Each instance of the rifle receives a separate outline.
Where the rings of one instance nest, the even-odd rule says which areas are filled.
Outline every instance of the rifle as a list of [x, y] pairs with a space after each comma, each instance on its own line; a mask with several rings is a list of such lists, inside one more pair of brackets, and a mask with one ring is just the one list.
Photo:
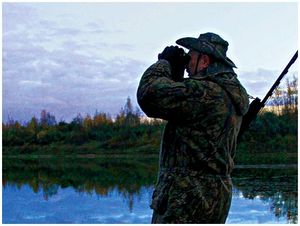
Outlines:
[[279, 76], [262, 101], [258, 98], [256, 97], [251, 103], [249, 107], [248, 111], [243, 117], [242, 122], [238, 136], [238, 140], [239, 142], [244, 132], [249, 128], [250, 124], [257, 116], [260, 110], [264, 107], [266, 102], [272, 94], [275, 89], [279, 86], [280, 82], [282, 79], [287, 73], [292, 64], [295, 62], [298, 56], [298, 51], [296, 51], [296, 52], [290, 61]]

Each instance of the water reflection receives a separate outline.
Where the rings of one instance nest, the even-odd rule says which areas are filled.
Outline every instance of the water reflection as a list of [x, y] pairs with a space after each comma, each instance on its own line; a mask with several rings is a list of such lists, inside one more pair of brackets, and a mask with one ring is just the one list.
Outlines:
[[133, 201], [133, 208], [131, 212], [128, 209], [128, 200], [121, 198], [117, 189], [112, 190], [107, 196], [102, 196], [98, 195], [94, 192], [90, 193], [77, 193], [72, 187], [64, 188], [59, 187], [57, 195], [52, 196], [46, 201], [42, 196], [42, 190], [34, 194], [29, 186], [30, 185], [23, 185], [21, 189], [14, 188], [11, 186], [7, 186], [3, 191], [4, 198], [3, 201], [3, 223], [24, 223], [28, 224], [37, 223], [89, 223], [148, 223], [151, 219], [151, 212], [149, 208], [149, 202], [151, 198], [152, 188], [142, 188], [140, 192], [140, 197], [134, 196]]
[[[7, 187], [17, 187], [18, 189], [28, 187], [44, 198], [44, 202], [49, 205], [49, 202], [64, 193], [69, 193], [74, 192], [83, 196], [98, 196], [100, 201], [112, 196], [121, 197], [122, 201], [127, 207], [127, 217], [123, 222], [136, 215], [136, 211], [141, 211], [134, 208], [142, 203], [145, 212], [140, 212], [141, 215], [146, 216], [148, 223], [151, 216], [149, 204], [153, 187], [156, 180], [157, 168], [157, 158], [153, 157], [133, 158], [121, 158], [115, 157], [113, 158], [78, 158], [74, 159], [70, 158], [52, 159], [22, 159], [12, 158], [3, 160], [3, 183], [4, 189]], [[297, 223], [297, 169], [283, 170], [272, 170], [238, 169], [233, 172], [234, 192], [234, 196], [237, 197], [241, 196], [249, 200], [254, 199], [258, 199], [267, 204], [270, 205], [269, 209], [277, 219], [284, 217], [290, 223]], [[102, 222], [111, 223], [115, 221], [111, 218], [100, 221]], [[146, 222], [138, 218], [130, 222], [141, 223]], [[66, 222], [64, 221], [55, 221], [50, 217], [46, 222]], [[65, 203], [66, 206], [74, 205], [70, 199], [69, 203]], [[100, 222], [94, 218], [89, 218], [90, 221]], [[3, 215], [5, 219], [5, 207], [3, 206]], [[95, 212], [95, 216], [99, 218], [99, 214]], [[112, 206], [116, 205], [117, 201], [115, 200]], [[90, 199], [88, 203], [94, 203]], [[7, 195], [6, 190], [3, 195]]]
[[[253, 199], [257, 198], [261, 200], [266, 203], [271, 203], [270, 207], [270, 211], [274, 214], [276, 218], [286, 217], [288, 223], [297, 223], [298, 200], [297, 183], [297, 174], [296, 169], [292, 170], [272, 170], [268, 169], [262, 170], [253, 170], [246, 169], [242, 170], [237, 170], [234, 175], [238, 175], [232, 179], [236, 189], [240, 192], [243, 197], [249, 199]], [[245, 179], [245, 172], [248, 175]], [[259, 173], [261, 175], [256, 175]]]
[[157, 159], [145, 157], [137, 159], [127, 158], [100, 158], [94, 159], [84, 158], [36, 159], [21, 159], [13, 158], [3, 160], [3, 184], [4, 188], [8, 184], [13, 184], [19, 187], [24, 184], [28, 184], [32, 188], [34, 192], [43, 191], [44, 198], [47, 199], [57, 193], [58, 187], [65, 188], [71, 186], [78, 192], [82, 192], [91, 193], [95, 191], [97, 195], [106, 196], [116, 188], [123, 196], [129, 198], [134, 194], [138, 194], [142, 186], [149, 186], [154, 184], [156, 179], [157, 164]]

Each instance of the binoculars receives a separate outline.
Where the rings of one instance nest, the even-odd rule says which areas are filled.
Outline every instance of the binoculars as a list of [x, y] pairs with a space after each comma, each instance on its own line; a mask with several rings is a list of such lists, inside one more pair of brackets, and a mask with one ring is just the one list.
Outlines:
[[190, 59], [190, 56], [186, 53], [185, 53], [184, 49], [177, 46], [166, 46], [162, 53], [158, 54], [158, 59], [164, 59], [169, 61], [170, 62], [175, 62], [185, 66], [189, 63]]
[[186, 53], [185, 53], [184, 49], [181, 48], [177, 46], [166, 46], [162, 53], [158, 54], [158, 58], [159, 60], [163, 59], [168, 61], [170, 63], [172, 72], [172, 77], [174, 81], [183, 81], [184, 71], [190, 60], [190, 56]]

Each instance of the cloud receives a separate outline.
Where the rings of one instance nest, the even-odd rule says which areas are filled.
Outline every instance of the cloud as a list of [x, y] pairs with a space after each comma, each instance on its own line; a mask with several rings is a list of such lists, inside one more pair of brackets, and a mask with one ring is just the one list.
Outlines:
[[[2, 23], [3, 21], [3, 29], [7, 32], [13, 31], [27, 24], [28, 26], [35, 19], [36, 15], [35, 11], [30, 7], [25, 4], [21, 4], [7, 3], [7, 2], [2, 4], [3, 6], [2, 16], [3, 18]], [[26, 18], [26, 20], [23, 19]]]
[[[242, 84], [246, 89], [249, 95], [255, 98], [257, 97], [261, 99], [263, 99], [269, 91], [279, 76], [281, 72], [273, 70], [259, 69], [257, 71], [249, 72], [241, 72], [239, 78]], [[286, 80], [292, 81], [294, 76], [297, 78], [297, 71], [290, 70], [285, 76], [284, 76], [279, 85], [279, 87], [285, 89], [286, 87]], [[268, 99], [267, 103], [268, 105], [268, 101], [271, 99]]]
[[251, 72], [241, 72], [238, 77], [241, 82], [246, 89], [247, 91], [251, 96], [258, 97], [262, 98], [266, 94], [273, 84], [277, 78], [277, 76], [280, 74], [276, 71], [263, 69], [258, 69], [258, 70]]
[[105, 32], [105, 30], [98, 24], [94, 22], [89, 22], [91, 23], [87, 23], [85, 26], [88, 31], [88, 32], [93, 33], [97, 33], [97, 34]]
[[19, 81], [20, 86], [26, 86], [37, 87], [35, 86], [42, 87], [40, 86], [45, 87], [46, 87], [50, 85], [49, 83], [44, 83], [40, 81], [22, 80], [24, 81]]
[[[145, 68], [145, 64], [141, 61], [122, 56], [106, 57], [105, 53], [99, 54], [100, 48], [129, 50], [133, 47], [127, 43], [110, 44], [95, 42], [85, 42], [79, 37], [85, 35], [87, 31], [94, 31], [100, 29], [100, 25], [91, 23], [85, 30], [60, 25], [40, 18], [28, 7], [18, 7], [9, 5], [4, 7], [4, 21], [11, 21], [3, 30], [3, 114], [4, 120], [9, 114], [15, 119], [28, 120], [34, 115], [38, 115], [42, 109], [46, 109], [56, 114], [58, 118], [63, 118], [69, 120], [79, 112], [93, 114], [96, 109], [114, 114], [118, 112], [130, 95], [134, 102], [138, 79]], [[33, 12], [30, 17], [34, 22], [25, 21], [25, 12]], [[12, 19], [16, 15], [23, 15]]]

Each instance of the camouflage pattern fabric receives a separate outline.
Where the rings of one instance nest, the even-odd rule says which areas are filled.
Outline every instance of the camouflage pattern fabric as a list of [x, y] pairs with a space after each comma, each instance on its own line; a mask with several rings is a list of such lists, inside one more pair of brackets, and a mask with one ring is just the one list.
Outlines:
[[208, 175], [203, 176], [201, 172], [194, 171], [183, 169], [174, 169], [173, 171], [163, 172], [160, 175], [159, 182], [153, 194], [153, 200], [151, 206], [154, 210], [152, 221], [152, 223], [225, 223], [231, 203], [232, 185], [230, 177], [226, 177], [221, 178], [220, 176]]
[[248, 96], [231, 67], [227, 67], [218, 63], [211, 64], [205, 72], [184, 80], [183, 82], [174, 82], [171, 78], [171, 69], [167, 60], [159, 60], [145, 71], [140, 82], [137, 93], [138, 102], [143, 111], [150, 117], [160, 118], [168, 121], [164, 131], [160, 153], [158, 182], [153, 195], [152, 207], [154, 211], [152, 223], [203, 223], [207, 222], [224, 223], [230, 206], [231, 198], [231, 187], [230, 174], [234, 165], [233, 160], [235, 154], [237, 137], [243, 115], [247, 112], [249, 104]]

